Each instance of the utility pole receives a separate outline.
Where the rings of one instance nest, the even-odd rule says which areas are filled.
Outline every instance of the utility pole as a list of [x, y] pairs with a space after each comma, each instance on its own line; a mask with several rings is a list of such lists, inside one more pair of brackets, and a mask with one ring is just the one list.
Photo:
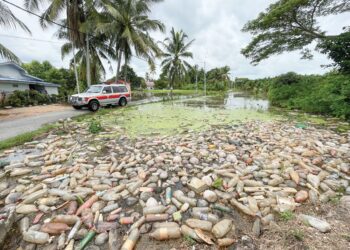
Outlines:
[[86, 68], [87, 66], [86, 70], [87, 84], [88, 88], [89, 87], [91, 86], [91, 82], [90, 65], [90, 61], [89, 44], [89, 37], [87, 32], [86, 37]]
[[206, 61], [204, 61], [204, 94], [206, 97]]
[[75, 52], [75, 46], [73, 43], [73, 57], [74, 69], [76, 81], [77, 92], [80, 93], [80, 89], [78, 75], [76, 63]]
[[195, 68], [196, 72], [196, 94], [198, 94], [198, 68], [196, 64]]

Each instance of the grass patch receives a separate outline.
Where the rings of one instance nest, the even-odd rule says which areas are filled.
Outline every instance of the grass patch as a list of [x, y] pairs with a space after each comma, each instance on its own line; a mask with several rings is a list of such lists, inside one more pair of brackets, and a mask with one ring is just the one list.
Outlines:
[[287, 211], [279, 213], [279, 217], [284, 221], [289, 221], [293, 219], [294, 217], [294, 215], [292, 211]]
[[89, 129], [88, 129], [90, 133], [95, 134], [96, 134], [102, 131], [103, 129], [100, 121], [99, 121], [95, 119], [94, 119], [90, 121], [89, 125]]
[[222, 178], [218, 178], [213, 182], [212, 187], [214, 187], [216, 189], [220, 189], [223, 185], [223, 179]]
[[186, 234], [183, 238], [186, 244], [190, 246], [192, 246], [196, 244], [196, 241], [189, 236], [187, 235]]
[[338, 195], [334, 197], [331, 197], [329, 201], [329, 202], [334, 205], [338, 205], [340, 202], [340, 198], [341, 200], [342, 195]]
[[303, 231], [302, 231], [298, 229], [294, 229], [296, 230], [291, 230], [289, 233], [290, 236], [295, 237], [293, 238], [299, 241], [303, 241], [304, 237], [304, 235]]
[[37, 137], [43, 134], [48, 132], [53, 129], [57, 127], [57, 125], [53, 124], [47, 124], [49, 125], [44, 125], [44, 126], [34, 131], [29, 132], [21, 134], [17, 136], [0, 141], [0, 150], [2, 150], [7, 149], [12, 147], [21, 145], [27, 142], [32, 141]]
[[341, 236], [346, 240], [349, 242], [350, 242], [350, 235], [348, 234], [342, 234]]

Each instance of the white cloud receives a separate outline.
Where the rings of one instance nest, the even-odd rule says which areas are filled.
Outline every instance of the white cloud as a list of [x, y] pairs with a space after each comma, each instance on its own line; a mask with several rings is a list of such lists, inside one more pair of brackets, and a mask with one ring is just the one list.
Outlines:
[[[227, 65], [231, 67], [231, 77], [245, 77], [256, 78], [277, 75], [289, 71], [293, 71], [303, 74], [317, 74], [327, 71], [319, 66], [330, 63], [327, 57], [316, 52], [312, 61], [301, 60], [299, 52], [286, 53], [269, 58], [257, 66], [250, 65], [249, 60], [240, 54], [240, 50], [249, 43], [251, 35], [240, 32], [244, 24], [255, 17], [275, 0], [258, 1], [254, 0], [166, 0], [153, 6], [151, 17], [160, 20], [167, 25], [167, 34], [154, 33], [156, 40], [163, 40], [173, 26], [177, 29], [182, 29], [188, 34], [190, 39], [195, 39], [192, 49], [194, 56], [193, 62], [202, 66], [205, 59], [207, 65], [207, 69]], [[38, 22], [38, 18], [11, 7], [16, 16], [25, 22], [32, 29], [32, 38], [52, 41], [52, 43], [18, 39], [0, 36], [0, 42], [16, 53], [25, 63], [34, 60], [47, 60], [57, 67], [68, 66], [69, 59], [61, 60], [60, 47], [61, 42], [53, 36], [58, 27], [53, 26], [43, 31]], [[348, 25], [346, 21], [350, 20], [350, 13], [326, 17], [319, 20], [320, 26], [331, 34], [336, 34], [340, 32], [342, 27]], [[131, 64], [139, 75], [144, 76], [149, 69], [147, 62], [134, 58]], [[30, 36], [21, 30], [1, 30], [0, 34], [19, 36]], [[22, 5], [22, 0], [10, 0], [18, 5]], [[113, 76], [114, 72], [108, 72], [107, 78]], [[114, 70], [116, 63], [112, 63]], [[106, 63], [106, 69], [110, 68]]]

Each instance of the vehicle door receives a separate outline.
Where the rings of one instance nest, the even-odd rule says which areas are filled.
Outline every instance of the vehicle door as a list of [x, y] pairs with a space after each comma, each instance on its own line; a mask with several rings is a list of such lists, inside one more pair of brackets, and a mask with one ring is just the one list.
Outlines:
[[110, 99], [109, 99], [112, 94], [112, 90], [111, 86], [107, 86], [103, 88], [102, 93], [99, 99], [100, 103], [104, 105], [111, 104]]
[[122, 96], [126, 97], [128, 102], [132, 101], [131, 100], [131, 95], [127, 87], [125, 86], [121, 86], [120, 88], [121, 96]]
[[112, 98], [114, 104], [118, 104], [120, 96], [120, 94], [119, 87], [117, 86], [112, 86], [113, 93]]

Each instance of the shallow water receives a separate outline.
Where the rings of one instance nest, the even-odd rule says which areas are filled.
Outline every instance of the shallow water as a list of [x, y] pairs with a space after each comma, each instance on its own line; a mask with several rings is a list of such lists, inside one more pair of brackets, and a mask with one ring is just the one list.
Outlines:
[[[190, 98], [178, 97], [178, 100], [164, 102], [152, 103], [145, 105], [139, 105], [123, 109], [114, 110], [101, 118], [102, 123], [107, 126], [115, 126], [122, 129], [128, 135], [133, 136], [159, 134], [164, 135], [183, 133], [190, 131], [204, 131], [212, 127], [229, 127], [242, 121], [253, 120], [269, 120], [275, 117], [268, 111], [269, 105], [268, 101], [262, 99], [258, 99], [239, 93], [230, 92], [224, 95]], [[153, 98], [151, 94], [148, 98]]]
[[210, 108], [215, 109], [230, 109], [228, 110], [237, 109], [253, 110], [260, 111], [267, 111], [269, 108], [269, 101], [264, 99], [258, 99], [248, 95], [244, 93], [234, 92], [229, 92], [224, 95], [212, 96], [208, 96], [204, 98], [197, 98], [188, 100], [184, 100], [178, 103], [185, 106], [202, 108], [206, 109]]

